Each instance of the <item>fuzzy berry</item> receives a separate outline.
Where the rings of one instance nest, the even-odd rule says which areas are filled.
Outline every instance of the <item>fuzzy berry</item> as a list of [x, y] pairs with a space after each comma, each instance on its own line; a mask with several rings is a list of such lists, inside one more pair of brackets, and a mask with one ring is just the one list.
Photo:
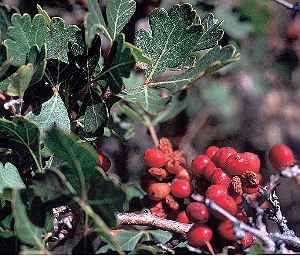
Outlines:
[[197, 223], [203, 224], [207, 222], [209, 218], [209, 212], [207, 207], [205, 204], [198, 202], [193, 202], [189, 204], [186, 209], [186, 212], [190, 220]]
[[209, 146], [206, 150], [206, 154], [208, 157], [212, 159], [217, 152], [219, 151], [219, 147], [213, 146]]
[[228, 174], [233, 175], [241, 175], [245, 173], [250, 171], [256, 173], [258, 173], [260, 169], [260, 161], [257, 155], [247, 152], [245, 153], [241, 153], [231, 154], [228, 158], [225, 164], [225, 169]]
[[213, 236], [213, 232], [208, 226], [200, 224], [194, 224], [190, 230], [188, 231], [187, 236], [188, 243], [192, 246], [196, 247], [200, 247], [206, 245], [206, 243], [210, 242]]
[[214, 200], [214, 198], [219, 197], [224, 197], [228, 195], [228, 191], [226, 186], [218, 184], [217, 185], [213, 185], [209, 186], [206, 192], [206, 197], [209, 199]]
[[164, 153], [160, 150], [156, 148], [150, 148], [146, 150], [144, 154], [144, 159], [147, 164], [151, 167], [155, 167], [159, 168], [164, 166], [167, 162], [167, 160], [165, 157]]
[[203, 175], [205, 171], [206, 167], [211, 161], [209, 157], [205, 155], [198, 155], [194, 160], [193, 158], [192, 165], [192, 174], [197, 177], [199, 177]]
[[292, 150], [287, 146], [283, 144], [276, 144], [270, 149], [269, 154], [269, 159], [271, 164], [274, 169], [281, 170], [291, 166], [294, 165], [294, 156]]
[[101, 151], [99, 151], [98, 156], [98, 163], [99, 167], [103, 169], [106, 172], [110, 169], [111, 165], [111, 163], [108, 157]]
[[225, 239], [231, 241], [237, 240], [237, 239], [234, 232], [233, 228], [233, 224], [230, 220], [226, 219], [228, 220], [223, 221], [218, 227], [219, 234]]
[[159, 201], [165, 198], [169, 194], [171, 190], [169, 184], [165, 183], [153, 183], [149, 186], [148, 191], [149, 198], [153, 199], [151, 200]]
[[190, 223], [190, 219], [188, 217], [186, 213], [186, 211], [181, 211], [177, 216], [176, 221], [179, 222], [186, 224]]
[[247, 234], [246, 232], [244, 238], [240, 241], [242, 246], [244, 247], [242, 248], [247, 248], [251, 246], [253, 243], [253, 235], [251, 233], [247, 232]]
[[226, 187], [230, 187], [229, 186], [231, 182], [231, 179], [226, 173], [221, 170], [223, 169], [217, 168], [213, 173], [212, 177], [211, 178], [211, 183], [214, 184], [222, 184], [226, 186]]
[[185, 179], [179, 179], [175, 178], [172, 183], [171, 186], [171, 192], [173, 195], [174, 196], [178, 198], [185, 198], [189, 197], [192, 192], [192, 187], [189, 181]]
[[235, 149], [231, 147], [221, 147], [218, 152], [214, 155], [213, 160], [216, 165], [224, 170], [225, 164], [227, 160], [232, 154], [236, 154], [237, 153]]
[[211, 161], [212, 162], [209, 162], [205, 169], [204, 174], [205, 179], [209, 181], [210, 181], [212, 176], [214, 172], [217, 168], [215, 164]]

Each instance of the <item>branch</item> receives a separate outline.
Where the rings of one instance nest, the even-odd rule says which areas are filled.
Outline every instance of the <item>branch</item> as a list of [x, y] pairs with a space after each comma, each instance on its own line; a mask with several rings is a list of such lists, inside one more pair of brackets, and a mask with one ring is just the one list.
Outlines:
[[275, 2], [289, 9], [294, 9], [294, 5], [284, 0], [272, 0]]
[[192, 225], [193, 224], [185, 224], [170, 220], [160, 218], [154, 215], [147, 213], [142, 214], [128, 213], [119, 213], [116, 217], [118, 226], [123, 225], [135, 225], [150, 226], [180, 234], [184, 235], [188, 232]]
[[206, 205], [213, 210], [214, 210], [221, 214], [225, 217], [231, 221], [232, 221], [236, 228], [235, 229], [235, 230], [238, 234], [240, 230], [248, 232], [252, 234], [260, 240], [262, 241], [265, 246], [266, 252], [270, 253], [274, 253], [276, 248], [275, 243], [270, 237], [268, 233], [252, 227], [239, 220], [235, 217], [222, 208], [212, 201], [206, 198], [205, 203]]

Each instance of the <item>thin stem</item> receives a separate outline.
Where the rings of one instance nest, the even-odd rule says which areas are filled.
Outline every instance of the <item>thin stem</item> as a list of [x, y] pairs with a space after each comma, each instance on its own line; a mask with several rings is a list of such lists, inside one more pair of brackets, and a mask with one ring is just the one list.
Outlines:
[[156, 147], [157, 146], [159, 145], [159, 141], [155, 128], [152, 123], [147, 126], [147, 127], [150, 133], [152, 139]]
[[289, 9], [293, 9], [294, 7], [294, 5], [284, 0], [272, 0], [275, 2]]

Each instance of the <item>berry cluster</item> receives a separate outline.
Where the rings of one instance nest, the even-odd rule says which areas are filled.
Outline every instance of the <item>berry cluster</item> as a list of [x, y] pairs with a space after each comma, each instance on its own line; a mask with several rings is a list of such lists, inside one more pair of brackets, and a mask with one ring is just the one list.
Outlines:
[[148, 172], [142, 179], [142, 186], [148, 191], [148, 197], [152, 202], [151, 213], [163, 218], [172, 218], [183, 223], [194, 223], [187, 235], [188, 242], [192, 246], [198, 247], [207, 246], [210, 248], [210, 242], [220, 243], [220, 240], [225, 243], [233, 243], [242, 247], [248, 247], [252, 244], [253, 238], [250, 233], [246, 233], [242, 239], [236, 237], [234, 230], [233, 223], [226, 219], [221, 215], [209, 209], [204, 203], [193, 200], [192, 192], [213, 201], [230, 213], [243, 221], [247, 223], [248, 219], [247, 215], [243, 207], [243, 193], [252, 194], [258, 192], [261, 177], [259, 173], [260, 171], [260, 161], [257, 155], [249, 152], [239, 153], [234, 148], [228, 147], [219, 148], [215, 146], [208, 147], [205, 153], [197, 156], [192, 160], [191, 166], [188, 166], [183, 152], [179, 150], [174, 150], [169, 140], [162, 137], [158, 146], [159, 147], [147, 149], [144, 155], [144, 159], [149, 167]]

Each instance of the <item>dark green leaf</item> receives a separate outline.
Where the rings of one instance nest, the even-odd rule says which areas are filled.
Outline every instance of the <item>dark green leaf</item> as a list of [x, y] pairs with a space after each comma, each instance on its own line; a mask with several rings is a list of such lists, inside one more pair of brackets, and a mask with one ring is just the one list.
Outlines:
[[97, 80], [105, 80], [110, 88], [115, 93], [119, 93], [123, 87], [123, 78], [128, 78], [132, 69], [134, 68], [135, 63], [135, 59], [131, 51], [132, 50], [124, 46], [125, 39], [123, 34], [119, 34], [113, 43], [113, 45], [109, 55], [108, 59], [113, 61], [110, 63], [106, 63], [103, 70], [101, 74], [95, 75]]
[[64, 20], [55, 16], [51, 21], [51, 22], [48, 26], [49, 30], [47, 34], [46, 41], [48, 49], [48, 59], [56, 59], [60, 61], [65, 63], [69, 63], [68, 58], [69, 45], [77, 54], [82, 54], [84, 50], [81, 43], [78, 38], [79, 36], [80, 30], [77, 26], [65, 24]]
[[96, 173], [95, 169], [97, 165], [97, 156], [95, 150], [87, 144], [79, 143], [75, 137], [66, 133], [61, 130], [56, 128], [52, 128], [46, 132], [45, 144], [54, 154], [54, 156], [64, 161], [68, 166], [64, 169], [64, 173], [67, 178], [71, 184], [78, 194], [85, 198], [87, 194], [88, 189], [91, 185], [91, 181], [95, 178]]
[[7, 142], [11, 141], [19, 143], [25, 146], [32, 156], [37, 167], [39, 172], [41, 172], [41, 168], [40, 141], [40, 132], [38, 126], [32, 122], [28, 120], [23, 117], [15, 117], [13, 121], [9, 121], [5, 119], [0, 119], [0, 134], [7, 136]]
[[11, 61], [13, 65], [18, 66], [25, 64], [27, 55], [32, 47], [36, 45], [40, 47], [45, 43], [45, 39], [48, 33], [47, 28], [45, 24], [43, 16], [39, 14], [33, 17], [33, 19], [27, 14], [22, 15], [18, 14], [14, 14], [12, 17], [12, 23], [8, 31], [8, 38], [4, 42], [7, 48], [7, 56]]
[[26, 209], [24, 204], [18, 191], [13, 191], [13, 215], [15, 219], [15, 227], [16, 233], [19, 239], [26, 244], [40, 250], [44, 250], [45, 249], [43, 240], [42, 239], [42, 230], [31, 223], [27, 215]]
[[104, 126], [107, 120], [108, 116], [108, 111], [104, 103], [99, 102], [99, 103], [91, 105], [88, 105], [85, 112], [83, 124], [84, 126], [84, 131], [88, 133], [94, 133], [100, 128]]
[[10, 77], [8, 79], [9, 84], [7, 88], [7, 94], [11, 96], [18, 96], [23, 97], [25, 90], [29, 87], [31, 80], [33, 76], [33, 66], [30, 62], [29, 64], [20, 66], [16, 73], [15, 73]]
[[7, 32], [8, 28], [11, 24], [11, 16], [17, 11], [14, 9], [4, 5], [0, 5], [0, 41], [4, 41], [7, 37]]
[[265, 254], [265, 251], [262, 245], [255, 243], [249, 248], [249, 250], [247, 254], [252, 255], [252, 254], [256, 255], [260, 255]]
[[88, 13], [85, 19], [85, 40], [89, 48], [96, 34], [102, 31], [104, 31], [108, 36], [109, 32], [107, 30], [105, 22], [102, 14], [100, 4], [99, 6], [98, 0], [88, 0]]
[[4, 166], [0, 161], [0, 193], [3, 193], [3, 190], [7, 188], [13, 189], [17, 189], [16, 190], [25, 188], [25, 185], [22, 180], [17, 169], [13, 164], [9, 163], [6, 163]]
[[201, 25], [194, 24], [196, 16], [196, 14], [191, 5], [187, 4], [177, 5], [172, 7], [167, 11], [164, 9], [155, 9], [149, 17], [150, 31], [143, 30], [137, 31], [136, 41], [136, 45], [144, 51], [147, 56], [151, 58], [152, 62], [147, 71], [146, 78], [147, 83], [153, 80], [153, 78], [162, 73], [168, 68], [176, 68], [182, 64], [193, 51], [193, 49], [200, 39], [203, 34], [203, 29]]
[[71, 130], [70, 125], [70, 121], [67, 110], [59, 94], [54, 94], [49, 100], [42, 104], [41, 112], [37, 115], [33, 114], [35, 113], [29, 112], [26, 116], [26, 118], [38, 124], [39, 127], [41, 132], [42, 137], [43, 137], [45, 132], [49, 129], [55, 126], [63, 130], [69, 134]]
[[172, 233], [168, 232], [169, 231], [159, 230], [150, 230], [146, 232], [149, 232], [155, 241], [161, 244], [164, 244], [169, 241], [172, 237]]
[[131, 17], [134, 13], [136, 8], [136, 4], [134, 0], [111, 0], [107, 2], [106, 13], [108, 24], [109, 31], [112, 39], [114, 40], [128, 22]]
[[60, 198], [64, 196], [70, 196], [70, 192], [65, 185], [61, 180], [54, 170], [48, 169], [47, 169], [45, 174], [40, 174], [35, 176], [33, 179], [31, 187], [34, 193], [34, 195], [40, 197], [43, 203], [44, 202], [53, 201]]

